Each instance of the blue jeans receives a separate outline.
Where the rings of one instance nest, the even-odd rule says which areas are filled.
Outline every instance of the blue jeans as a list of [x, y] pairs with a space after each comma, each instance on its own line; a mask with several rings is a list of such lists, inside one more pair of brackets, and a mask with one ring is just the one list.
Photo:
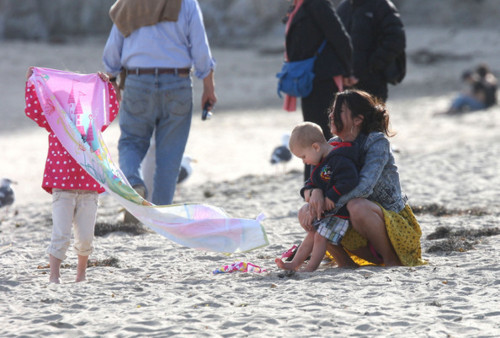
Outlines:
[[172, 203], [181, 161], [185, 148], [190, 130], [193, 104], [192, 99], [192, 85], [191, 78], [172, 74], [163, 74], [159, 75], [149, 74], [142, 75], [128, 74], [119, 113], [119, 122], [121, 133], [118, 145], [120, 167], [129, 182], [133, 186], [140, 185], [145, 186], [140, 169], [141, 163], [149, 147], [151, 138], [155, 130], [156, 154], [156, 168], [154, 176], [154, 185], [152, 202], [157, 205], [166, 205]]
[[466, 95], [460, 94], [452, 101], [451, 108], [457, 111], [474, 111], [484, 109], [486, 108], [485, 104], [481, 102], [470, 96]]

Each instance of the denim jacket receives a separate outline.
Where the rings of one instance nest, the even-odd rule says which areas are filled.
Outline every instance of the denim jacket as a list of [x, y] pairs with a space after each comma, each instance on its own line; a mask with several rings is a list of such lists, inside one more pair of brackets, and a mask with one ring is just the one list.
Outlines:
[[[406, 196], [403, 196], [401, 189], [398, 170], [392, 153], [389, 141], [382, 132], [373, 132], [368, 135], [360, 134], [356, 140], [360, 147], [360, 160], [362, 164], [359, 183], [355, 188], [345, 195], [340, 198], [335, 207], [336, 210], [346, 204], [350, 200], [356, 198], [364, 198], [379, 203], [384, 209], [399, 212], [404, 208], [407, 200]], [[329, 141], [339, 141], [339, 138], [335, 137]]]

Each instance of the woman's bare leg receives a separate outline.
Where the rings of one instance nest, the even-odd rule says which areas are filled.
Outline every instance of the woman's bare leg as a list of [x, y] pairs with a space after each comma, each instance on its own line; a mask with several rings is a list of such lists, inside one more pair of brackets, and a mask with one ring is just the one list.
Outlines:
[[[401, 264], [389, 240], [385, 226], [383, 213], [380, 207], [374, 203], [365, 199], [358, 198], [348, 202], [347, 207], [350, 215], [350, 219], [353, 227], [362, 236], [368, 240], [368, 241], [382, 257], [386, 266], [399, 266]], [[372, 258], [376, 260], [376, 257]]]
[[329, 242], [327, 245], [327, 249], [330, 254], [332, 255], [336, 262], [338, 267], [341, 268], [349, 268], [358, 267], [358, 266], [350, 257], [347, 253], [342, 247], [338, 245], [334, 245]]
[[377, 265], [382, 264], [384, 263], [383, 258], [382, 260], [379, 256], [375, 256], [372, 252], [372, 250], [368, 247], [370, 246], [366, 246], [352, 251], [352, 253], [366, 261]]

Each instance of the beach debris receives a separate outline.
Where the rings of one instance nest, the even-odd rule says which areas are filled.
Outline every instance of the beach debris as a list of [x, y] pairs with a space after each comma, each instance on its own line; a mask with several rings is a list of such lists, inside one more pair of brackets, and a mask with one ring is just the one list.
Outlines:
[[415, 214], [430, 214], [439, 217], [444, 216], [461, 215], [484, 216], [490, 214], [485, 210], [480, 208], [460, 209], [449, 209], [444, 206], [439, 205], [435, 203], [423, 205], [416, 205], [418, 206], [412, 205], [411, 208]]
[[444, 227], [437, 227], [435, 231], [427, 236], [426, 238], [430, 240], [447, 238], [454, 237], [476, 238], [480, 237], [500, 235], [500, 228], [496, 227], [487, 228], [481, 229], [457, 229], [453, 230], [449, 227], [442, 226]]
[[[294, 244], [291, 248], [286, 251], [282, 253], [280, 258], [283, 260], [283, 259], [288, 262], [292, 261], [301, 243], [300, 243], [297, 245]], [[334, 260], [332, 256], [327, 252], [326, 255], [329, 258], [331, 258], [331, 260]], [[305, 259], [306, 261], [310, 260], [310, 256], [309, 256]]]
[[13, 184], [17, 184], [16, 182], [11, 180], [7, 178], [2, 178], [0, 181], [0, 208], [3, 207], [7, 207], [13, 204], [15, 200], [15, 195], [11, 185]]
[[113, 257], [109, 258], [108, 258], [100, 260], [96, 259], [92, 259], [87, 262], [87, 267], [117, 267], [118, 269], [119, 265], [119, 261], [117, 258]]
[[290, 137], [290, 134], [286, 133], [288, 134], [283, 134], [282, 139], [282, 144], [274, 149], [271, 155], [270, 163], [273, 165], [277, 165], [282, 164], [284, 168], [286, 164], [286, 163], [290, 161], [292, 157], [292, 155], [288, 145]]
[[133, 235], [140, 235], [148, 232], [149, 231], [139, 223], [138, 224], [132, 223], [118, 223], [116, 224], [100, 222], [95, 224], [94, 235], [97, 236], [104, 236], [110, 233], [115, 232], [124, 232]]
[[260, 267], [251, 263], [240, 261], [242, 262], [237, 262], [227, 265], [223, 266], [222, 268], [214, 269], [213, 274], [227, 273], [238, 272], [253, 272], [258, 273], [267, 272], [267, 270]]
[[285, 270], [277, 274], [278, 278], [290, 278], [296, 276], [296, 271], [292, 270]]
[[429, 247], [426, 251], [427, 253], [440, 252], [450, 253], [451, 252], [465, 252], [475, 248], [473, 245], [478, 241], [470, 241], [463, 237], [452, 237], [444, 240], [441, 240], [437, 243]]
[[298, 246], [297, 245], [293, 245], [291, 248], [286, 251], [282, 253], [281, 258], [282, 260], [285, 259], [285, 261], [291, 261], [295, 255], [298, 248]]
[[444, 61], [455, 61], [470, 60], [473, 56], [470, 54], [462, 54], [447, 52], [443, 52], [433, 51], [426, 49], [419, 49], [409, 54], [409, 58], [413, 63], [423, 65], [428, 65], [438, 63]]
[[184, 155], [181, 161], [181, 165], [179, 170], [179, 174], [177, 180], [177, 184], [180, 184], [186, 181], [191, 175], [193, 170], [192, 171], [191, 163], [196, 163], [197, 161], [190, 156], [188, 155]]
[[457, 229], [453, 230], [449, 227], [438, 227], [435, 231], [427, 236], [426, 239], [431, 240], [439, 240], [437, 243], [429, 247], [426, 252], [430, 253], [435, 252], [465, 252], [474, 249], [474, 244], [478, 243], [478, 238], [482, 237], [500, 235], [500, 228], [495, 227], [480, 229]]

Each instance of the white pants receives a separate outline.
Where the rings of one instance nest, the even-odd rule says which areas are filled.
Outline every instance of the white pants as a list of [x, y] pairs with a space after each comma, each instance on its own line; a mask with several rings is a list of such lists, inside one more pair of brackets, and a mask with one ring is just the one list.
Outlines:
[[66, 259], [66, 252], [70, 244], [71, 236], [71, 228], [74, 227], [74, 248], [77, 254], [83, 256], [87, 256], [91, 254], [93, 250], [92, 242], [93, 242], [98, 200], [98, 193], [94, 191], [53, 189], [52, 215], [53, 223], [51, 242], [47, 249], [47, 253], [61, 260]]

